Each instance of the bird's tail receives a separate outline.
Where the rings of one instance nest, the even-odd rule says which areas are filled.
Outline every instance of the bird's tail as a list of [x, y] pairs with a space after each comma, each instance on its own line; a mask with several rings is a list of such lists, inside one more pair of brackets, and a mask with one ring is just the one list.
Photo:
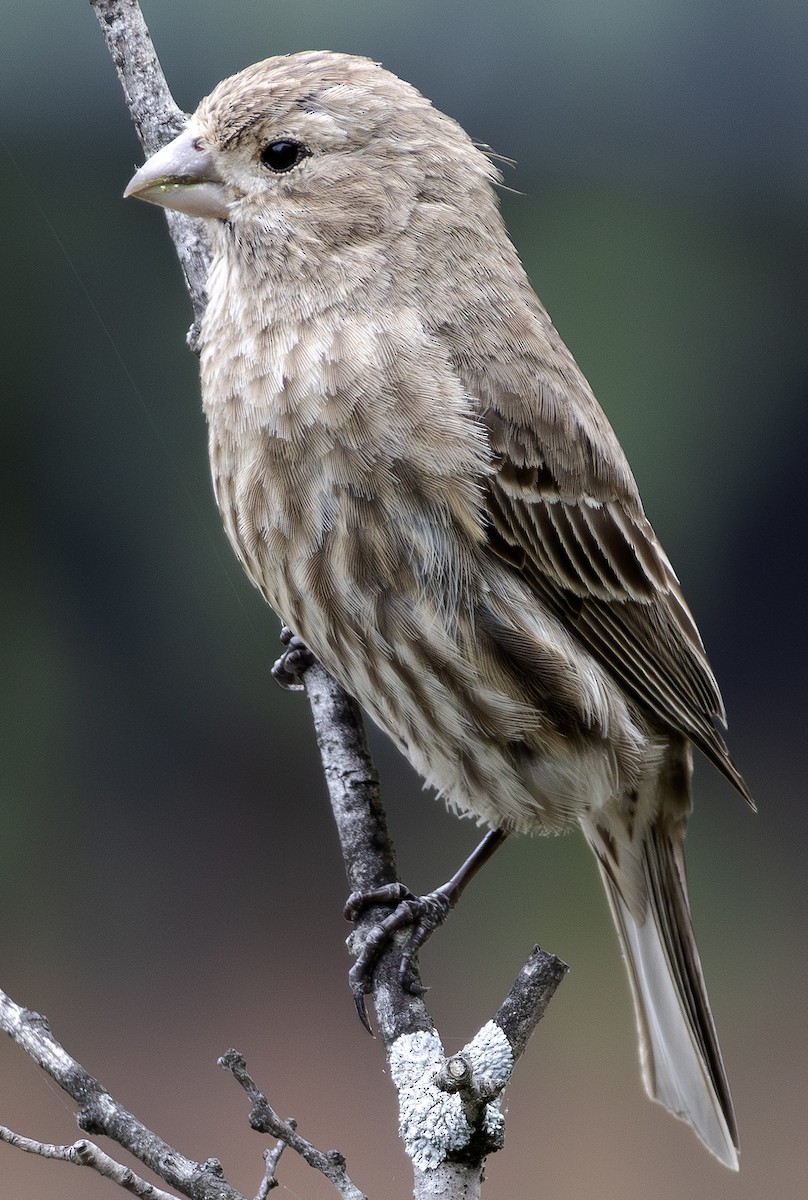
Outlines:
[[[686, 786], [687, 796], [658, 796], [657, 817], [645, 833], [637, 867], [645, 878], [625, 887], [614, 862], [603, 854], [603, 844], [594, 828], [584, 831], [597, 857], [627, 967], [635, 1008], [643, 1082], [648, 1094], [690, 1125], [705, 1145], [727, 1168], [738, 1170], [738, 1141], [735, 1117], [693, 931], [688, 902], [683, 851], [684, 826], [689, 805], [689, 772], [662, 770], [657, 787]], [[647, 897], [643, 912], [638, 913], [635, 897], [644, 891]]]

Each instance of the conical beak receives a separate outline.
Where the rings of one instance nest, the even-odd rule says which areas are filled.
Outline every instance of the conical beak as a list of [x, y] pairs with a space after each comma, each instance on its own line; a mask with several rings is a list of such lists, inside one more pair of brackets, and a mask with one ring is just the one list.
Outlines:
[[124, 193], [124, 198], [130, 196], [196, 217], [229, 219], [229, 204], [234, 197], [215, 166], [211, 153], [201, 144], [192, 129], [187, 129], [149, 158], [131, 179]]

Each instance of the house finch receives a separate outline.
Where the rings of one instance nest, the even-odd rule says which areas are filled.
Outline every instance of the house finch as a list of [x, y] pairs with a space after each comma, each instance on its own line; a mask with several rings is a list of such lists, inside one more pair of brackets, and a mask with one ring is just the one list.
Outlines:
[[722, 1163], [738, 1167], [734, 1114], [691, 926], [682, 848], [691, 801], [691, 748], [694, 744], [749, 798], [713, 719], [725, 717], [719, 690], [672, 567], [646, 518], [630, 468], [606, 417], [535, 295], [505, 230], [493, 191], [500, 172], [459, 126], [406, 83], [366, 59], [312, 51], [260, 62], [220, 84], [199, 106], [182, 134], [152, 157], [134, 177], [126, 193], [207, 219], [213, 256], [201, 338], [201, 376], [215, 494], [228, 537], [247, 574], [279, 615], [361, 704], [451, 807], [499, 830], [554, 832], [578, 822], [596, 857], [625, 955], [636, 1010], [644, 1083], [649, 1094], [688, 1122]]

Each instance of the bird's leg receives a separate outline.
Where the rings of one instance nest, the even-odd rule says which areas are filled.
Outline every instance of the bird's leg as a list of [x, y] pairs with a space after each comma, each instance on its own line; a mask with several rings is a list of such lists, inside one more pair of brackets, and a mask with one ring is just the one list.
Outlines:
[[412, 968], [413, 959], [422, 945], [446, 918], [471, 880], [508, 836], [506, 830], [494, 829], [489, 831], [451, 879], [430, 893], [417, 897], [401, 883], [387, 885], [368, 892], [354, 892], [349, 897], [344, 910], [346, 919], [353, 921], [367, 908], [377, 905], [395, 905], [392, 912], [369, 931], [363, 947], [349, 974], [349, 980], [359, 1016], [366, 1028], [370, 1029], [365, 1009], [364, 997], [372, 991], [374, 970], [381, 954], [398, 931], [411, 926], [411, 931], [403, 949], [399, 970], [400, 979], [405, 990], [415, 994], [428, 990], [415, 981]]
[[303, 686], [302, 681], [302, 676], [306, 669], [315, 661], [314, 656], [302, 640], [288, 626], [283, 626], [280, 635], [280, 641], [286, 648], [282, 655], [274, 664], [271, 672], [275, 680], [283, 687], [288, 690], [301, 690]]

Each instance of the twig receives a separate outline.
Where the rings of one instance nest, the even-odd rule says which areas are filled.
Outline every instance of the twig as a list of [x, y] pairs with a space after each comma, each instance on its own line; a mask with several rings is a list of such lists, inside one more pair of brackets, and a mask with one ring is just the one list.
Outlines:
[[[266, 1149], [263, 1153], [265, 1168], [264, 1176], [255, 1200], [265, 1200], [270, 1190], [278, 1186], [277, 1169], [280, 1158], [288, 1143], [281, 1138], [272, 1149]], [[296, 1122], [290, 1117], [287, 1122], [291, 1129], [296, 1129]]]
[[[45, 1017], [21, 1007], [0, 990], [0, 1027], [65, 1091], [81, 1106], [76, 1121], [85, 1132], [106, 1135], [125, 1148], [162, 1180], [193, 1200], [247, 1200], [225, 1180], [220, 1162], [213, 1157], [200, 1164], [186, 1158], [126, 1111], [55, 1039]], [[246, 1072], [243, 1056], [232, 1050], [218, 1061], [232, 1073], [254, 1102], [249, 1121], [253, 1128], [278, 1138], [331, 1181], [344, 1200], [366, 1200], [347, 1175], [344, 1158], [337, 1151], [321, 1152], [297, 1133], [295, 1123], [280, 1118]], [[91, 1167], [144, 1200], [176, 1200], [172, 1196], [142, 1179], [89, 1142], [83, 1139], [68, 1147], [36, 1142], [0, 1125], [0, 1140], [27, 1152]], [[271, 1164], [267, 1158], [264, 1182], [258, 1200], [271, 1188]], [[276, 1164], [283, 1146], [270, 1152]]]
[[[116, 1101], [64, 1048], [53, 1036], [46, 1018], [20, 1006], [0, 990], [0, 1027], [81, 1107], [76, 1117], [80, 1128], [93, 1135], [104, 1134], [122, 1146], [166, 1183], [194, 1200], [246, 1200], [225, 1178], [219, 1161], [212, 1158], [203, 1163], [191, 1161], [165, 1142]], [[117, 1164], [122, 1173], [127, 1169]]]
[[366, 1200], [365, 1196], [350, 1179], [345, 1168], [345, 1160], [342, 1154], [335, 1150], [324, 1152], [317, 1149], [297, 1132], [295, 1123], [281, 1118], [247, 1072], [244, 1057], [237, 1051], [231, 1048], [219, 1060], [219, 1065], [228, 1070], [244, 1090], [252, 1103], [248, 1121], [253, 1129], [273, 1136], [292, 1149], [333, 1184], [344, 1200]]
[[558, 957], [535, 946], [529, 957], [521, 969], [493, 1020], [504, 1032], [512, 1048], [515, 1061], [519, 1058], [536, 1026], [543, 1016], [557, 988], [568, 971], [567, 965]]
[[[186, 115], [176, 104], [169, 89], [137, 0], [90, 0], [102, 29], [107, 46], [117, 71], [129, 112], [146, 156], [150, 155], [180, 132], [186, 122]], [[210, 259], [210, 252], [203, 221], [166, 209], [165, 214], [193, 308], [194, 322], [188, 336], [189, 345], [196, 352], [199, 326], [207, 303], [206, 283]]]
[[82, 1139], [70, 1145], [56, 1145], [37, 1141], [18, 1134], [4, 1126], [0, 1126], [0, 1140], [26, 1152], [45, 1158], [89, 1167], [127, 1191], [144, 1200], [177, 1200], [177, 1198], [144, 1180], [127, 1167], [113, 1159], [92, 1142]]

